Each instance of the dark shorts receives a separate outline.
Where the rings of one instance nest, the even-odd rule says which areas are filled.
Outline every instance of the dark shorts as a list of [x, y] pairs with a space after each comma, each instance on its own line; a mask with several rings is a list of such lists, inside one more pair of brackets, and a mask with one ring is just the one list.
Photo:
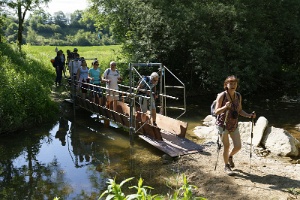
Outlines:
[[91, 91], [92, 89], [93, 95], [94, 97], [98, 95], [98, 97], [102, 97], [102, 90], [100, 87], [96, 87], [101, 85], [96, 84], [94, 85], [96, 86], [91, 86]]
[[87, 93], [87, 90], [89, 86], [87, 85], [89, 84], [85, 84], [89, 82], [88, 81], [82, 80], [81, 89], [82, 93]]

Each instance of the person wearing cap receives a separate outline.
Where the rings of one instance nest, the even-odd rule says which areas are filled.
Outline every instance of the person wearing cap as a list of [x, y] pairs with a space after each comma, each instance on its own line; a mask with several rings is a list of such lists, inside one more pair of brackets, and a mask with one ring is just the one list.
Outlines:
[[93, 68], [89, 69], [88, 76], [91, 84], [95, 85], [93, 86], [91, 86], [92, 94], [92, 101], [99, 104], [100, 105], [102, 105], [102, 91], [100, 87], [99, 87], [101, 83], [101, 70], [99, 68], [99, 64], [98, 60], [94, 60], [92, 63], [92, 67]]
[[[104, 72], [102, 80], [104, 82], [106, 82], [106, 88], [110, 89], [114, 89], [112, 90], [107, 90], [106, 93], [106, 107], [110, 109], [117, 110], [117, 102], [119, 99], [119, 93], [116, 91], [112, 91], [114, 90], [118, 90], [118, 82], [122, 81], [121, 80], [121, 77], [119, 72], [116, 68], [116, 63], [115, 61], [111, 61], [110, 64], [110, 68], [107, 68]], [[111, 102], [113, 102], [113, 106], [111, 108]]]

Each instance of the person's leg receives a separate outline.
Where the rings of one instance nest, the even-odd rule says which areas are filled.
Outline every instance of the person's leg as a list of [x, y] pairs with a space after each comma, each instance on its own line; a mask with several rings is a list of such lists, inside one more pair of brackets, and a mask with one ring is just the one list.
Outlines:
[[221, 133], [221, 137], [224, 148], [223, 149], [223, 155], [224, 163], [227, 164], [228, 164], [229, 152], [230, 144], [228, 135], [228, 131], [225, 131], [225, 133], [224, 131], [222, 135]]
[[117, 111], [117, 100], [114, 99], [113, 102], [113, 110], [116, 111]]
[[113, 110], [116, 111], [117, 111], [117, 101], [119, 101], [119, 92], [114, 92], [114, 98], [113, 96], [114, 100], [113, 105]]
[[235, 165], [233, 161], [233, 155], [235, 155], [241, 148], [241, 142], [240, 135], [238, 129], [237, 129], [232, 133], [230, 133], [230, 136], [233, 142], [233, 146], [234, 146], [230, 153], [228, 157], [229, 163], [232, 168], [236, 166]]
[[230, 134], [230, 136], [233, 142], [234, 147], [233, 148], [230, 154], [228, 155], [231, 156], [232, 156], [236, 154], [241, 148], [241, 142], [240, 135], [237, 129], [236, 131]]
[[96, 90], [96, 88], [92, 86], [91, 85], [91, 90], [92, 90], [90, 94], [92, 95], [90, 95], [91, 101], [95, 103], [96, 101], [96, 97], [97, 99], [96, 94], [95, 88]]
[[157, 126], [156, 119], [156, 109], [152, 109], [151, 111], [152, 119], [152, 124], [155, 126]]
[[62, 71], [60, 68], [58, 71], [58, 81], [57, 81], [60, 87], [61, 84], [62, 78]]
[[147, 99], [146, 99], [142, 97], [140, 97], [139, 101], [140, 105], [141, 113], [142, 111], [141, 118], [142, 122], [145, 122], [147, 119], [147, 114], [146, 116], [147, 108]]
[[151, 103], [151, 106], [150, 104], [151, 109], [151, 113], [153, 125], [157, 126], [156, 121], [156, 111], [155, 102], [154, 98], [152, 98], [150, 99]]

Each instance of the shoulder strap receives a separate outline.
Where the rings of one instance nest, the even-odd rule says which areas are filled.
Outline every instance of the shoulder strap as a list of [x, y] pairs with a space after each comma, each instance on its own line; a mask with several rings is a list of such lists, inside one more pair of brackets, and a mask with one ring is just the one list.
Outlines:
[[223, 105], [224, 99], [225, 101], [226, 93], [224, 90], [223, 95], [223, 99], [221, 105]]
[[107, 72], [107, 76], [108, 76], [110, 72], [110, 68], [108, 68]]
[[241, 96], [239, 92], [236, 92], [239, 102], [240, 100], [240, 96]]

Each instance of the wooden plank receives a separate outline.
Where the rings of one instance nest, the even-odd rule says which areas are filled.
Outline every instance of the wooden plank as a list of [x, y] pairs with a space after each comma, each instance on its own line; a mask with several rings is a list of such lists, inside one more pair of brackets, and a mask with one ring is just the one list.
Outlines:
[[162, 129], [168, 132], [170, 132], [180, 137], [183, 137], [184, 139], [187, 130], [188, 124], [187, 122], [183, 122], [179, 120], [171, 118], [170, 117], [159, 114], [157, 114], [156, 119], [157, 126]]
[[[159, 149], [172, 157], [175, 157], [190, 154], [198, 153], [203, 151], [204, 147], [193, 142], [185, 138], [181, 138], [180, 137], [173, 135], [174, 137], [172, 141], [172, 142], [167, 140], [163, 138], [163, 140], [162, 141], [154, 140], [151, 138], [145, 135], [139, 135], [139, 137], [153, 146]], [[181, 143], [182, 146], [178, 145], [176, 145], [176, 143], [179, 144]], [[180, 140], [181, 141], [175, 141], [178, 140], [178, 139], [180, 138]], [[189, 145], [185, 145], [185, 143], [187, 144]]]
[[130, 123], [129, 125], [129, 117], [125, 115], [121, 114], [120, 113], [120, 117], [121, 117], [123, 122], [123, 126], [128, 127], [129, 127]]
[[106, 117], [106, 113], [104, 109], [106, 109], [104, 107], [99, 105], [98, 108], [99, 106], [99, 114], [103, 116], [104, 117]]
[[130, 109], [129, 105], [120, 101], [117, 101], [117, 109], [116, 111], [122, 114], [129, 116], [130, 114]]
[[143, 125], [143, 134], [146, 135], [147, 135], [153, 139], [156, 139], [154, 130], [153, 126], [149, 125], [151, 124], [146, 123], [144, 124]]
[[93, 112], [98, 114], [99, 112], [99, 108], [98, 104], [97, 104], [93, 102], [92, 103], [92, 110]]
[[116, 111], [111, 111], [114, 118], [114, 121], [122, 125], [123, 125], [123, 121], [119, 113], [115, 112]]

